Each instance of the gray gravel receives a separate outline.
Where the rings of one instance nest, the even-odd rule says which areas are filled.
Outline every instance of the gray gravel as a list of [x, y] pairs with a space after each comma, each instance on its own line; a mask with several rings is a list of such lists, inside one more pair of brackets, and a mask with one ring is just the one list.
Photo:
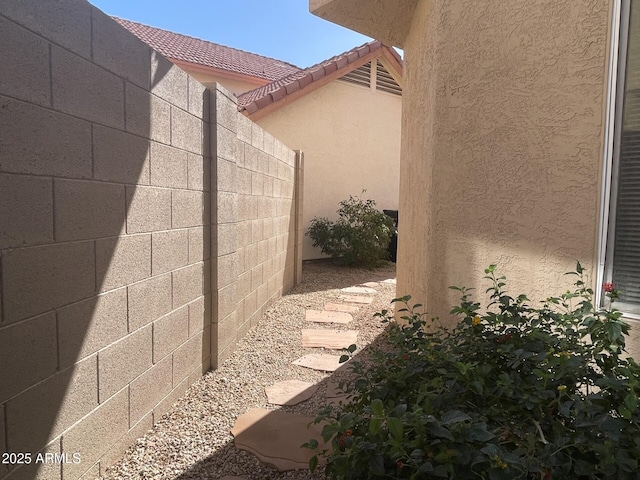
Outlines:
[[[341, 288], [395, 277], [395, 265], [391, 264], [375, 270], [355, 269], [334, 266], [327, 262], [305, 263], [303, 270], [303, 282], [271, 307], [257, 325], [237, 344], [237, 349], [218, 370], [207, 373], [201, 380], [192, 385], [186, 393], [146, 436], [136, 441], [117, 464], [107, 470], [102, 479], [169, 479], [173, 480], [204, 479], [216, 480], [227, 475], [241, 475], [251, 479], [320, 479], [325, 477], [305, 471], [281, 472], [263, 465], [250, 453], [235, 449], [230, 431], [237, 417], [252, 408], [257, 407], [314, 415], [325, 402], [326, 384], [331, 374], [311, 370], [290, 364], [293, 360], [310, 353], [322, 353], [323, 349], [301, 347], [301, 328], [326, 328], [358, 330], [358, 352], [383, 332], [384, 326], [379, 319], [373, 317], [374, 313], [389, 307], [389, 302], [395, 295], [395, 285], [379, 284], [372, 304], [359, 307], [352, 323], [346, 325], [318, 324], [305, 321], [305, 310], [310, 309], [322, 310], [325, 302], [338, 302]], [[319, 384], [319, 390], [313, 398], [296, 406], [278, 407], [267, 403], [264, 387], [287, 379], [296, 379]], [[326, 349], [326, 353], [338, 353]]]

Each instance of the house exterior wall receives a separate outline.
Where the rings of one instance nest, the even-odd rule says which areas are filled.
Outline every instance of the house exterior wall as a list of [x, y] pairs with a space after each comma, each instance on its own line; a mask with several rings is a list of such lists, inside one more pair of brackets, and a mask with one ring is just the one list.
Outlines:
[[[429, 314], [451, 322], [449, 309], [458, 300], [448, 285], [474, 287], [479, 298], [488, 286], [482, 272], [490, 263], [497, 263], [500, 274], [507, 275], [509, 294], [527, 293], [534, 302], [571, 288], [571, 279], [563, 273], [574, 270], [577, 259], [586, 267], [594, 290], [597, 254], [604, 137], [610, 31], [613, 0], [476, 2], [425, 0], [407, 0], [404, 4], [415, 3], [408, 36], [400, 19], [377, 14], [396, 5], [395, 0], [360, 0], [358, 16], [353, 14], [349, 0], [309, 0], [312, 13], [367, 34], [405, 48], [404, 67], [398, 275], [398, 294], [412, 294], [414, 302], [424, 304]], [[640, 323], [629, 319], [632, 329], [626, 348], [637, 359], [640, 355]]]
[[[374, 199], [379, 209], [398, 209], [398, 193], [400, 150], [400, 130], [402, 103], [401, 97], [336, 80], [258, 120], [260, 126], [293, 147], [303, 149], [305, 156], [305, 198], [302, 224], [306, 231], [313, 216], [324, 216], [335, 220], [338, 203], [351, 195]], [[314, 259], [322, 256], [319, 249], [313, 248], [310, 237], [303, 237], [303, 259]]]
[[[235, 136], [228, 142], [222, 127], [227, 125], [219, 97], [229, 92], [208, 90], [83, 0], [36, 1], [4, 2], [0, 7], [0, 61], [11, 68], [0, 69], [0, 451], [18, 452], [79, 454], [80, 463], [50, 464], [34, 463], [20, 467], [0, 466], [0, 479], [61, 479], [94, 478], [118, 458], [133, 441], [151, 428], [189, 386], [221, 358], [218, 339], [221, 286], [233, 284], [246, 266], [236, 267], [222, 247], [236, 241], [235, 230], [217, 223], [232, 223], [233, 205], [220, 207], [225, 198], [218, 190], [234, 194], [234, 171], [222, 169], [222, 160], [235, 157], [226, 151], [242, 145]], [[289, 213], [293, 200], [294, 154], [281, 143], [262, 142], [256, 148], [277, 159], [278, 196], [256, 190], [255, 203], [278, 207], [261, 213], [260, 221], [273, 227], [269, 236], [263, 232], [257, 244], [268, 272], [256, 278], [256, 308], [245, 310], [254, 315], [290, 286], [295, 265], [295, 226]], [[235, 340], [246, 330], [245, 321], [236, 327]], [[262, 130], [250, 124], [252, 136], [260, 137]]]

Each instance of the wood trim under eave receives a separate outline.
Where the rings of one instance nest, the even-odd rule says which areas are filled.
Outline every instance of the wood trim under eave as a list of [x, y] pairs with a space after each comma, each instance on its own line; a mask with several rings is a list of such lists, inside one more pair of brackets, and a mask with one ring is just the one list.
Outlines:
[[253, 121], [256, 122], [272, 112], [287, 105], [308, 94], [345, 75], [352, 71], [381, 56], [381, 49], [377, 49], [340, 69], [333, 72], [308, 85], [304, 88], [290, 94], [277, 101], [271, 103], [251, 114], [247, 114], [246, 109], [241, 112]]
[[256, 87], [263, 86], [273, 82], [271, 80], [240, 73], [203, 65], [193, 63], [168, 57], [169, 60], [177, 66], [189, 73], [190, 70], [194, 72], [218, 76], [226, 79], [242, 81], [256, 85]]
[[387, 49], [389, 48], [383, 45], [383, 54], [380, 59], [381, 62], [401, 88], [403, 87], [403, 66], [398, 61], [394, 54]]

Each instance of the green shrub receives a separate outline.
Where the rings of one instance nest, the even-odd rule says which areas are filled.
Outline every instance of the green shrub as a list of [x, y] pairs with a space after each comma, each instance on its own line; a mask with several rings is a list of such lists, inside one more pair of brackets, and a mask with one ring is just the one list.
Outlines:
[[320, 247], [322, 253], [338, 259], [345, 265], [374, 267], [378, 265], [384, 260], [388, 258], [388, 246], [394, 230], [392, 219], [375, 208], [375, 201], [370, 199], [364, 200], [350, 195], [348, 200], [341, 201], [338, 211], [339, 219], [333, 222], [324, 217], [314, 217], [306, 234], [312, 238], [314, 247]]
[[[504, 277], [496, 278], [493, 265], [485, 271], [491, 283], [489, 308], [483, 312], [466, 289], [460, 287], [461, 303], [451, 311], [463, 318], [451, 332], [434, 325], [425, 329], [424, 314], [417, 313], [418, 306], [403, 308], [405, 325], [396, 324], [387, 310], [376, 315], [391, 323], [387, 348], [377, 349], [370, 369], [353, 360], [356, 379], [349, 387], [353, 401], [336, 411], [326, 406], [316, 419], [327, 422], [322, 435], [330, 444], [325, 473], [332, 479], [430, 478], [512, 480], [538, 480], [637, 479], [640, 456], [640, 366], [632, 359], [622, 358], [629, 326], [621, 320], [621, 313], [612, 309], [596, 309], [592, 302], [593, 291], [584, 284], [582, 267], [578, 263], [576, 290], [548, 300], [538, 308], [531, 307], [523, 294], [514, 299], [504, 292]], [[605, 283], [605, 292], [612, 301], [618, 293]], [[310, 466], [315, 469], [318, 459], [314, 456]], [[394, 300], [407, 304], [409, 297]], [[317, 449], [316, 441], [306, 446]]]

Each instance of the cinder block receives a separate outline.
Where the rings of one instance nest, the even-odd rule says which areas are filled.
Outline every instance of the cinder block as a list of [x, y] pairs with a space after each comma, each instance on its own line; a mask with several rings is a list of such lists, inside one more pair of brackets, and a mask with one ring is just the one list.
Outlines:
[[72, 365], [80, 359], [93, 354], [99, 350], [127, 335], [127, 292], [125, 287], [102, 295], [88, 299], [57, 310], [59, 359], [61, 368], [65, 368]]
[[[132, 446], [138, 439], [146, 435], [153, 427], [153, 413], [151, 412], [131, 426], [128, 432], [115, 443], [100, 459], [99, 465], [104, 476], [106, 469], [121, 460], [128, 448]], [[101, 478], [99, 473], [88, 476], [85, 472], [86, 480], [94, 480], [97, 478]]]
[[239, 299], [242, 299], [249, 295], [252, 290], [251, 285], [251, 272], [245, 272], [238, 276], [237, 285], [237, 294]]
[[258, 309], [257, 300], [257, 291], [254, 291], [248, 295], [245, 299], [244, 304], [244, 310], [245, 318], [250, 318], [256, 313]]
[[263, 224], [264, 226], [263, 220], [259, 219], [251, 220], [251, 243], [255, 244], [263, 240], [263, 231], [264, 233]]
[[187, 152], [176, 148], [160, 144], [152, 141], [150, 154], [151, 176], [151, 185], [163, 187], [178, 188], [187, 188]]
[[172, 296], [171, 274], [166, 274], [151, 278], [127, 287], [128, 295], [129, 331], [132, 332], [165, 315], [171, 311], [172, 307], [171, 294]]
[[188, 74], [174, 65], [160, 54], [152, 50], [151, 83], [151, 91], [156, 95], [174, 105], [186, 110], [188, 106]]
[[251, 327], [251, 321], [247, 319], [243, 321], [243, 322], [238, 328], [236, 334], [236, 339], [237, 343], [239, 341], [247, 334]]
[[[60, 439], [56, 439], [43, 449], [36, 453], [32, 451], [32, 463], [20, 466], [10, 471], [12, 473], [3, 480], [61, 480], [61, 465], [54, 462], [44, 463], [35, 463], [38, 453], [44, 456], [54, 454], [60, 454], [61, 450], [61, 443]], [[0, 474], [4, 474], [3, 465], [0, 469]]]
[[236, 185], [237, 167], [235, 163], [224, 159], [218, 156], [217, 161], [217, 176], [212, 175], [212, 187], [211, 191], [217, 191], [236, 192]]
[[267, 301], [268, 297], [268, 287], [266, 283], [262, 283], [257, 289], [257, 303], [258, 309], [260, 309], [264, 306]]
[[173, 228], [183, 228], [204, 225], [208, 224], [205, 214], [205, 201], [209, 196], [203, 192], [188, 190], [174, 190], [172, 196], [172, 224]]
[[217, 293], [217, 303], [214, 312], [215, 315], [214, 322], [220, 322], [235, 311], [238, 300], [237, 293], [237, 283], [234, 282], [218, 290]]
[[210, 109], [209, 107], [210, 99], [209, 90], [197, 80], [190, 75], [188, 78], [188, 111], [193, 115], [208, 122], [209, 120], [209, 115]]
[[153, 411], [153, 420], [155, 426], [166, 413], [171, 410], [179, 399], [183, 396], [191, 384], [190, 379], [186, 378], [173, 388], [173, 389], [162, 401], [157, 404]]
[[20, 173], [61, 176], [76, 178], [91, 178], [91, 128], [88, 122], [0, 96], [0, 170], [11, 173]]
[[217, 125], [215, 129], [216, 147], [217, 151], [216, 154], [219, 159], [224, 159], [231, 162], [236, 163], [236, 147], [237, 138], [235, 133], [221, 125]]
[[96, 266], [98, 285], [98, 290], [102, 292], [137, 282], [151, 275], [151, 235], [134, 235], [115, 238], [96, 240]]
[[209, 191], [210, 187], [210, 158], [199, 155], [188, 153], [188, 188], [194, 190]]
[[270, 157], [263, 151], [259, 151], [258, 154], [258, 166], [257, 171], [265, 175], [268, 175], [269, 171], [269, 159]]
[[129, 428], [128, 418], [129, 412], [128, 389], [124, 389], [103, 404], [94, 412], [79, 423], [63, 436], [62, 445], [63, 452], [78, 452], [83, 460], [77, 464], [69, 463], [63, 465], [63, 475], [65, 479], [78, 478], [85, 470], [87, 465], [92, 465], [122, 437], [126, 434]]
[[249, 270], [253, 268], [258, 265], [258, 249], [257, 244], [251, 244], [246, 247], [245, 252], [245, 270]]
[[244, 247], [250, 244], [252, 239], [252, 235], [251, 222], [247, 221], [242, 221], [237, 223], [236, 231], [237, 229], [237, 235], [238, 245]]
[[189, 250], [189, 231], [185, 229], [180, 230], [172, 230], [161, 232], [156, 232], [152, 234], [152, 274], [156, 275], [180, 268], [188, 264], [190, 255]]
[[247, 195], [238, 195], [238, 221], [247, 221], [258, 218], [258, 197]]
[[259, 264], [251, 270], [251, 291], [256, 290], [259, 286], [263, 284], [263, 264]]
[[219, 352], [223, 351], [231, 345], [236, 343], [237, 327], [237, 318], [235, 310], [233, 313], [213, 326], [213, 336], [212, 343]]
[[126, 127], [127, 131], [158, 142], [169, 144], [171, 140], [171, 121], [170, 104], [156, 96], [130, 83], [125, 83], [125, 111]]
[[201, 120], [185, 111], [178, 108], [171, 107], [171, 144], [176, 147], [196, 154], [203, 154], [203, 129], [206, 124]]
[[115, 236], [120, 234], [124, 229], [125, 209], [124, 211], [125, 186], [92, 181], [68, 180], [54, 179], [55, 208], [55, 236], [57, 241], [71, 241]]
[[[77, 480], [95, 480], [96, 478], [100, 478], [101, 461], [98, 461], [82, 474], [82, 476]], [[106, 465], [102, 468], [106, 470]]]
[[246, 143], [244, 148], [245, 152], [245, 168], [253, 172], [258, 172], [258, 164], [259, 150], [251, 145]]
[[215, 120], [218, 125], [223, 127], [234, 133], [238, 132], [238, 117], [240, 116], [237, 109], [237, 102], [232, 100], [218, 89], [219, 87], [215, 90]]
[[257, 244], [258, 250], [258, 263], [262, 263], [266, 261], [268, 257], [267, 251], [268, 249], [268, 243], [265, 239]]
[[210, 294], [199, 298], [188, 305], [188, 314], [189, 318], [188, 325], [188, 330], [189, 338], [202, 331], [206, 326], [210, 324]]
[[27, 246], [53, 242], [53, 202], [52, 183], [51, 179], [17, 175], [6, 175], [0, 174], [0, 192], [2, 192], [2, 200], [0, 204], [0, 248]]
[[238, 193], [250, 195], [252, 192], [252, 181], [251, 183], [252, 174], [250, 170], [243, 168], [239, 168], [237, 172], [237, 183]]
[[189, 263], [193, 263], [209, 259], [211, 255], [210, 228], [206, 227], [196, 227], [188, 230], [189, 234]]
[[188, 339], [189, 317], [188, 307], [186, 305], [155, 321], [153, 325], [153, 360], [155, 364], [174, 351], [174, 350]]
[[275, 179], [271, 177], [266, 177], [264, 181], [264, 195], [270, 197], [274, 196], [273, 195], [273, 189], [274, 181]]
[[209, 329], [205, 329], [204, 331], [197, 334], [182, 345], [173, 353], [173, 382], [176, 386], [185, 378], [200, 364], [209, 356]]
[[93, 135], [94, 179], [117, 183], [149, 185], [149, 140], [110, 128], [94, 124]]
[[252, 187], [251, 191], [252, 195], [262, 196], [264, 193], [264, 175], [260, 173], [252, 172], [251, 176], [252, 180]]
[[271, 134], [266, 131], [264, 131], [263, 138], [264, 148], [264, 152], [271, 156], [275, 155], [274, 154], [274, 145], [275, 139]]
[[238, 196], [236, 193], [226, 192], [217, 192], [217, 210], [212, 217], [211, 222], [212, 224], [221, 223], [229, 223], [238, 221]]
[[237, 137], [243, 142], [247, 144], [251, 144], [252, 134], [252, 126], [253, 122], [247, 117], [243, 115], [237, 115]]
[[77, 364], [49, 378], [15, 397], [6, 404], [7, 428], [7, 442], [12, 451], [21, 452], [37, 452], [65, 430], [91, 411], [98, 405], [97, 392], [97, 376], [96, 357], [92, 356]]
[[59, 110], [98, 123], [122, 129], [124, 125], [124, 84], [122, 79], [88, 61], [70, 53], [54, 45], [51, 52], [52, 58], [52, 86], [53, 106]]
[[86, 58], [90, 58], [91, 50], [91, 4], [79, 2], [72, 0], [59, 0], [55, 2], [5, 2], [2, 6], [2, 15], [17, 22], [32, 31]]
[[50, 102], [49, 71], [49, 46], [48, 42], [19, 26], [3, 18], [0, 18], [0, 44], [4, 46], [0, 51], [0, 65], [11, 65], [11, 68], [4, 68], [0, 70], [0, 90], [3, 94], [21, 99], [31, 103], [49, 106]]
[[[56, 372], [57, 360], [56, 333], [56, 321], [53, 312], [15, 325], [11, 325], [0, 329], [0, 376], [3, 385], [0, 391], [0, 402], [3, 402]], [[39, 352], [35, 356], [34, 352]]]
[[151, 64], [151, 48], [123, 27], [95, 7], [92, 13], [93, 61], [110, 71], [146, 89], [149, 88]]
[[206, 294], [211, 292], [212, 275], [216, 275], [212, 271], [211, 265], [212, 263], [210, 259], [203, 262], [203, 293]]
[[99, 352], [98, 357], [99, 387], [99, 394], [100, 404], [104, 402], [139, 375], [152, 366], [152, 327], [149, 325], [130, 334], [121, 340]]
[[167, 356], [164, 360], [158, 363], [131, 382], [130, 389], [130, 422], [134, 425], [146, 415], [152, 411], [153, 407], [171, 392], [172, 388], [172, 358]]
[[[223, 256], [234, 252], [237, 247], [237, 233], [236, 224], [221, 224], [217, 226], [217, 231], [212, 230], [212, 234], [216, 240], [217, 256]], [[216, 226], [211, 228], [216, 229]]]
[[230, 254], [222, 256], [218, 258], [217, 276], [218, 282], [218, 288], [221, 288], [230, 284], [236, 281], [238, 275], [237, 256], [235, 252]]
[[264, 149], [264, 131], [258, 124], [252, 123], [252, 132], [251, 145], [258, 149], [258, 150], [263, 151]]
[[273, 177], [277, 177], [278, 175], [278, 165], [279, 161], [274, 157], [269, 156], [268, 159], [269, 166], [268, 171], [269, 176]]
[[95, 294], [94, 242], [81, 242], [79, 243], [64, 244], [9, 250], [4, 250], [2, 257], [3, 274], [2, 278], [3, 310], [4, 322], [15, 322], [88, 297]]
[[139, 186], [135, 187], [126, 187], [127, 223], [126, 221], [127, 233], [137, 233], [164, 230], [171, 228], [171, 191], [166, 189]]
[[177, 308], [187, 304], [204, 294], [204, 263], [198, 263], [172, 272], [173, 283], [173, 309]]

